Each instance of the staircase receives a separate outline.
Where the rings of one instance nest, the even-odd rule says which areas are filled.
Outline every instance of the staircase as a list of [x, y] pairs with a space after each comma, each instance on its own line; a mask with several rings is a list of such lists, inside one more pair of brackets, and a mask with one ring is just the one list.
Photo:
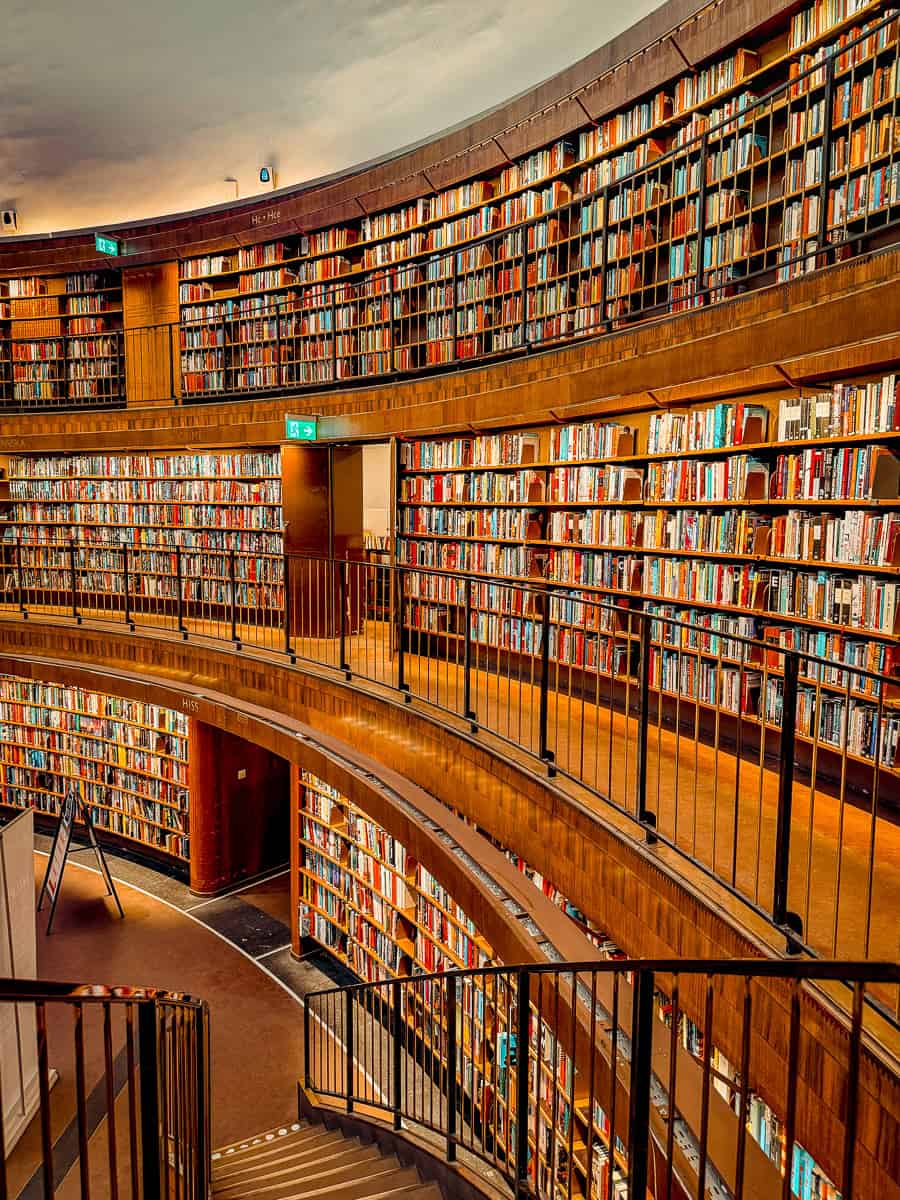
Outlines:
[[415, 1167], [404, 1167], [394, 1155], [385, 1154], [378, 1146], [366, 1144], [337, 1130], [328, 1130], [320, 1125], [303, 1122], [277, 1128], [215, 1151], [212, 1156], [212, 1195], [223, 1200], [243, 1200], [254, 1196], [264, 1200], [292, 1200], [303, 1197], [325, 1197], [329, 1200], [357, 1200], [401, 1196], [406, 1200], [441, 1200], [441, 1192], [435, 1183], [425, 1183]]

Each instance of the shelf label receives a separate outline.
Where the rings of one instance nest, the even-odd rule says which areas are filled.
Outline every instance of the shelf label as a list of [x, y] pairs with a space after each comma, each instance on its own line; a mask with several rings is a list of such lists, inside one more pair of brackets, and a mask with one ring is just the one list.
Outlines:
[[108, 255], [115, 256], [119, 256], [120, 252], [120, 245], [119, 241], [105, 235], [95, 233], [95, 249], [99, 252]]
[[288, 440], [307, 441], [317, 441], [317, 417], [307, 417], [285, 416], [285, 435]]

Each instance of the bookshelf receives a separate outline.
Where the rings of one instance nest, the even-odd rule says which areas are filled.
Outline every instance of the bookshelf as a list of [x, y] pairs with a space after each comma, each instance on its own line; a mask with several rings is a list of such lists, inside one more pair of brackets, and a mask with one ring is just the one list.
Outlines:
[[[283, 606], [283, 526], [280, 452], [276, 450], [150, 454], [17, 455], [9, 459], [10, 516], [3, 529], [5, 556], [18, 555], [22, 592], [31, 604], [53, 603], [69, 590], [71, 581], [70, 539], [76, 543], [75, 562], [83, 601], [111, 610], [124, 607], [126, 569], [121, 547], [127, 546], [128, 599], [134, 612], [170, 612], [177, 608], [178, 552], [184, 612], [212, 618], [230, 603], [230, 557], [233, 553], [235, 603], [241, 608], [268, 611], [275, 623]], [[6, 580], [7, 591], [17, 581]]]
[[182, 865], [189, 861], [188, 717], [159, 706], [69, 687], [0, 675], [0, 803], [7, 809], [33, 808], [36, 812], [56, 818], [68, 787], [80, 789], [97, 829], [123, 844]]
[[[347, 798], [304, 769], [295, 773], [298, 846], [297, 870], [298, 930], [301, 939], [313, 939], [364, 981], [490, 965], [497, 961], [491, 948], [443, 886], [393, 838]], [[504, 977], [498, 981], [477, 986], [468, 981], [454, 991], [458, 1026], [466, 1051], [457, 1068], [460, 1085], [490, 1131], [498, 1155], [511, 1152], [514, 1145], [508, 1118], [509, 1068], [515, 1060], [515, 1000]], [[544, 1052], [540, 1066], [539, 1111], [532, 1110], [529, 1121], [530, 1172], [538, 1171], [544, 1184], [568, 1178], [571, 1145], [573, 1195], [585, 1195], [587, 1112], [577, 1108], [578, 1089], [572, 1087], [574, 1064], [558, 1046], [556, 1063]], [[412, 1032], [434, 1046], [446, 1061], [446, 1001], [444, 987], [429, 982], [410, 993], [405, 1016]], [[530, 1038], [550, 1046], [550, 1029], [532, 1006]], [[602, 1142], [609, 1123], [598, 1108], [594, 1136]], [[624, 1146], [616, 1147], [616, 1182], [623, 1178]], [[579, 1122], [578, 1136], [569, 1141], [569, 1122]]]
[[47, 278], [36, 276], [10, 278], [0, 284], [0, 385], [4, 402], [22, 408], [44, 408], [101, 407], [124, 402], [125, 350], [122, 329], [123, 308], [121, 275], [116, 271], [78, 273]]
[[880, 3], [812, 6], [713, 59], [588, 128], [578, 130], [487, 175], [347, 223], [299, 236], [185, 259], [180, 263], [181, 349], [185, 394], [200, 395], [319, 384], [428, 368], [591, 334], [646, 313], [678, 312], [727, 298], [755, 283], [783, 282], [816, 267], [826, 246], [840, 256], [860, 237], [895, 219], [900, 201], [900, 171], [892, 103], [898, 20]]
[[[783, 13], [645, 95], [633, 95], [619, 109], [489, 171], [384, 209], [330, 224], [324, 204], [308, 230], [253, 244], [209, 243], [208, 252], [167, 264], [177, 271], [179, 326], [172, 331], [172, 355], [180, 366], [180, 394], [189, 400], [308, 387], [424, 370], [601, 333], [630, 321], [686, 311], [735, 296], [748, 288], [783, 282], [875, 244], [900, 217], [900, 148], [894, 102], [899, 17], [882, 1], [836, 0]], [[120, 274], [109, 270], [82, 276], [13, 278], [0, 296], [0, 346], [10, 350], [9, 402], [22, 406], [101, 404], [121, 399]], [[28, 332], [23, 325], [41, 319], [47, 328]], [[147, 339], [134, 338], [135, 356]]]
[[[798, 729], [801, 739], [813, 733], [816, 686], [827, 694], [820, 717], [820, 739], [839, 748], [846, 714], [850, 757], [873, 762], [873, 718], [880, 698], [886, 707], [879, 764], [895, 774], [900, 761], [900, 393], [895, 374], [836, 384], [808, 394], [796, 389], [634, 415], [632, 425], [594, 421], [519, 431], [405, 442], [401, 451], [397, 562], [477, 576], [471, 588], [471, 636], [485, 658], [502, 650], [526, 659], [540, 655], [541, 600], [528, 603], [508, 585], [518, 580], [559, 584], [567, 593], [550, 604], [550, 659], [575, 671], [626, 679], [635, 668], [637, 646], [627, 613], [634, 608], [700, 627], [686, 632], [654, 622], [650, 683], [663, 696], [689, 696], [710, 709], [720, 708], [765, 723], [777, 723], [782, 689], [777, 648], [802, 650], [826, 658], [818, 679], [802, 678]], [[405, 578], [404, 634], [419, 650], [453, 658], [465, 632], [464, 586], [411, 571]], [[877, 671], [897, 680], [881, 699], [872, 684], [860, 682], [849, 695], [842, 665]], [[743, 663], [739, 636], [764, 639], [774, 648], [762, 661]], [[616, 605], [595, 621], [583, 604], [592, 599]], [[684, 673], [681, 649], [695, 650]]]

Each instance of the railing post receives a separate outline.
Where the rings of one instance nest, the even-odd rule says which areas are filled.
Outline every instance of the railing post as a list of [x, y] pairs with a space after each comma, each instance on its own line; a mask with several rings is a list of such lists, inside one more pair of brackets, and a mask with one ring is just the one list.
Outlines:
[[649, 717], [649, 690], [651, 635], [652, 626], [650, 618], [645, 612], [640, 617], [640, 664], [638, 725], [636, 814], [645, 831], [647, 844], [655, 844], [658, 838], [652, 831], [656, 824], [656, 817], [646, 807], [647, 789], [647, 768]]
[[[539, 758], [551, 765], [554, 761], [554, 753], [550, 750], [548, 742], [548, 715], [550, 656], [550, 613], [551, 593], [546, 589], [543, 594], [543, 604], [541, 634], [541, 668], [539, 706]], [[554, 766], [548, 765], [548, 773], [551, 777], [556, 774]]]
[[[696, 300], [701, 301], [704, 294], [704, 246], [706, 223], [706, 213], [707, 187], [706, 166], [708, 158], [708, 136], [704, 133], [701, 139], [699, 154], [700, 177], [697, 204], [697, 263], [695, 279]], [[686, 269], [687, 267], [687, 256], [688, 230], [685, 236]], [[690, 159], [689, 153], [687, 159], [688, 171], [687, 186], [690, 187], [689, 169]], [[823, 165], [823, 175], [828, 173]]]
[[24, 601], [24, 591], [22, 567], [21, 556], [21, 539], [17, 538], [15, 543], [16, 555], [16, 572], [18, 603], [19, 610], [22, 614], [24, 619], [27, 619], [28, 613]]
[[389, 373], [393, 373], [396, 368], [395, 362], [394, 339], [394, 281], [393, 268], [389, 267], [387, 272], [388, 286], [388, 338], [390, 357], [390, 362]]
[[445, 980], [445, 1001], [447, 1036], [446, 1087], [447, 1105], [446, 1156], [447, 1162], [454, 1162], [456, 1158], [457, 1116], [457, 1075], [456, 1071], [457, 1049], [456, 976], [446, 975]]
[[338, 597], [339, 619], [339, 669], [344, 672], [347, 679], [351, 679], [351, 672], [346, 655], [346, 631], [348, 611], [347, 604], [348, 597], [347, 588], [347, 561], [343, 559], [338, 562]]
[[[831, 176], [830, 169], [833, 137], [832, 120], [835, 74], [835, 56], [830, 54], [826, 59], [825, 67], [826, 75], [823, 99], [823, 120], [821, 181], [819, 197], [819, 227], [817, 231], [817, 264], [825, 266], [828, 260], [828, 193]], [[801, 239], [801, 244], [806, 240], [805, 231]]]
[[283, 580], [284, 650], [292, 665], [296, 664], [296, 654], [292, 644], [292, 624], [293, 620], [290, 563], [288, 552], [283, 550], [282, 564]]
[[196, 1110], [198, 1150], [196, 1155], [197, 1187], [197, 1200], [207, 1200], [210, 1188], [210, 1157], [211, 1147], [209, 1137], [211, 1114], [209, 1110], [209, 1077], [208, 1073], [209, 1059], [207, 1013], [205, 1005], [195, 1011], [196, 1032], [195, 1039], [196, 1060], [195, 1064]]
[[175, 545], [175, 554], [176, 576], [175, 580], [176, 590], [177, 630], [181, 635], [183, 639], [187, 640], [188, 632], [184, 624], [183, 597], [182, 556], [182, 550], [180, 545]]
[[354, 991], [349, 987], [345, 992], [345, 1049], [346, 1062], [345, 1066], [346, 1110], [349, 1113], [353, 1111], [354, 1079], [355, 1063], [353, 1008]]
[[280, 389], [283, 385], [282, 356], [281, 325], [281, 304], [280, 299], [276, 298], [275, 316], [276, 330], [276, 384]]
[[472, 608], [471, 579], [467, 577], [464, 581], [464, 680], [463, 713], [464, 718], [470, 722], [472, 731], [477, 733], [477, 715], [472, 707], [471, 696], [471, 665], [472, 649], [471, 626]]
[[242, 647], [237, 634], [236, 603], [236, 582], [235, 559], [235, 552], [232, 548], [229, 552], [228, 565], [228, 572], [230, 599], [230, 638], [238, 650]]
[[784, 650], [783, 655], [784, 667], [780, 748], [772, 913], [774, 923], [785, 931], [788, 953], [796, 952], [799, 948], [793, 935], [803, 936], [802, 921], [798, 915], [788, 910], [788, 897], [791, 831], [799, 664], [799, 657], [794, 651]]
[[403, 1026], [401, 1013], [402, 985], [398, 979], [391, 984], [392, 998], [391, 1029], [392, 1108], [393, 1116], [393, 1127], [396, 1131], [401, 1129], [402, 1107], [402, 1043], [401, 1039]]
[[405, 702], [409, 702], [411, 698], [409, 686], [405, 679], [405, 639], [404, 616], [404, 583], [405, 571], [399, 566], [396, 571], [398, 594], [399, 613], [398, 626], [398, 689], [404, 696]]
[[522, 239], [520, 292], [521, 312], [520, 335], [520, 343], [524, 349], [527, 345], [527, 310], [528, 292], [527, 269], [527, 241], [528, 229], [523, 225], [518, 228]]
[[331, 293], [331, 307], [332, 345], [332, 383], [337, 382], [337, 335], [336, 312], [336, 286], [332, 284]]
[[[629, 1091], [630, 1097], [628, 1166], [629, 1170], [629, 1196], [642, 1198], [647, 1194], [649, 1137], [650, 1093], [653, 1064], [654, 986], [654, 972], [638, 967], [635, 990], [632, 1025], [632, 1050]], [[614, 1064], [611, 1084], [616, 1087]]]
[[[515, 1193], [518, 1198], [527, 1193], [528, 1169], [529, 1060], [530, 982], [530, 972], [526, 966], [517, 970], [517, 996], [515, 1045], [516, 1095], [512, 1102], [515, 1125]], [[507, 1079], [512, 1065], [512, 1046], [507, 1047]]]
[[451, 251], [451, 332], [452, 336], [451, 345], [451, 361], [456, 362], [458, 354], [458, 314], [457, 291], [458, 279], [456, 251]]
[[69, 567], [71, 599], [71, 607], [72, 615], [78, 624], [82, 624], [82, 619], [78, 611], [77, 600], [77, 580], [75, 560], [75, 541], [70, 539], [68, 546]]
[[311, 1026], [310, 999], [308, 994], [303, 997], [303, 1020], [304, 1042], [304, 1086], [307, 1091], [312, 1089], [312, 1079], [310, 1067], [311, 1055]]
[[148, 1198], [161, 1196], [161, 1155], [159, 1113], [159, 1085], [156, 1002], [150, 998], [138, 1001], [138, 1043], [140, 1098], [142, 1195]]
[[[601, 281], [600, 304], [600, 332], [607, 332], [612, 324], [607, 318], [608, 290], [607, 282], [608, 266], [608, 241], [607, 226], [609, 202], [609, 187], [604, 187], [601, 193], [602, 203], [602, 221], [600, 225], [601, 243]], [[590, 258], [593, 259], [593, 252]]]
[[135, 625], [131, 617], [130, 607], [129, 584], [129, 557], [127, 544], [123, 544], [122, 548], [123, 562], [124, 613], [124, 621], [133, 633]]

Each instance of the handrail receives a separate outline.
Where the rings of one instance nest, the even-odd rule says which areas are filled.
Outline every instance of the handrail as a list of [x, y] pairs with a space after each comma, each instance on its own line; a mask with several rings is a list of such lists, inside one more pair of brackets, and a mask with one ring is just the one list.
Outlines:
[[[876, 958], [891, 951], [879, 913], [892, 894], [881, 864], [885, 837], [893, 837], [900, 715], [900, 679], [882, 674], [856, 653], [847, 662], [742, 633], [746, 607], [715, 613], [712, 627], [653, 611], [661, 605], [692, 610], [691, 600], [608, 598], [572, 585], [504, 581], [432, 568], [286, 553], [266, 559], [261, 580], [254, 576], [263, 559], [250, 552], [133, 545], [17, 542], [8, 544], [0, 581], [0, 614], [8, 620], [63, 619], [236, 649], [293, 665], [302, 662], [424, 708], [473, 738], [488, 735], [512, 762], [577, 785], [588, 804], [619, 814], [648, 846], [659, 843], [723, 887], [786, 938], [788, 948], [828, 957], [844, 953]], [[900, 1020], [900, 991], [880, 998], [894, 1021]], [[849, 904], [858, 918], [852, 936], [838, 916]]]
[[[109, 1193], [142, 1200], [173, 1193], [187, 1200], [208, 1200], [211, 1154], [210, 1118], [209, 1015], [207, 1004], [185, 993], [145, 987], [97, 985], [0, 978], [0, 1005], [14, 1005], [19, 1042], [22, 1114], [40, 1127], [40, 1164], [31, 1184], [52, 1200], [59, 1179], [78, 1168], [76, 1193], [84, 1200], [91, 1198], [91, 1156], [105, 1159]], [[59, 1103], [51, 1089], [51, 1061], [67, 1065], [67, 1053], [74, 1057], [75, 1140], [59, 1135]], [[85, 1054], [86, 1044], [102, 1046], [102, 1065], [89, 1093]], [[4, 1122], [0, 1122], [0, 1190], [7, 1195], [9, 1147], [5, 1144]], [[58, 1020], [50, 1027], [49, 1014], [62, 1006], [73, 1011], [74, 1022]], [[127, 1121], [128, 1156], [122, 1155], [116, 1121]], [[71, 1120], [71, 1091], [62, 1102], [66, 1122]], [[26, 1108], [28, 1094], [37, 1094], [37, 1109], [33, 1114]], [[97, 1132], [100, 1118], [106, 1130]]]
[[[874, 1176], [858, 1133], [872, 1117], [870, 1094], [860, 1087], [862, 1055], [876, 1056], [864, 1016], [867, 986], [900, 983], [898, 963], [748, 960], [627, 959], [497, 966], [389, 978], [311, 992], [304, 995], [305, 1091], [308, 1103], [328, 1099], [352, 1113], [359, 1104], [391, 1121], [394, 1128], [435, 1135], [449, 1163], [462, 1156], [478, 1171], [487, 1163], [516, 1195], [546, 1200], [586, 1196], [671, 1197], [791, 1195], [795, 1171], [832, 1176], [845, 1200], [868, 1194]], [[851, 986], [853, 999], [848, 1019], [832, 1026], [813, 1015], [829, 1000], [803, 984]], [[829, 1061], [836, 1074], [829, 1091], [811, 1066], [827, 1028]], [[751, 1104], [760, 1095], [778, 1119], [750, 1122]], [[758, 1037], [770, 1048], [763, 1062], [750, 1049]], [[829, 1110], [830, 1135], [824, 1137], [821, 1104]], [[755, 1130], [763, 1124], [771, 1146], [764, 1146]], [[824, 1166], [815, 1166], [809, 1152], [822, 1153]]]
[[[164, 398], [176, 403], [197, 403], [256, 395], [299, 394], [329, 388], [396, 379], [513, 357], [535, 348], [564, 345], [605, 334], [621, 324], [720, 303], [754, 283], [781, 282], [836, 261], [861, 256], [873, 242], [896, 244], [900, 199], [890, 187], [876, 205], [868, 192], [829, 215], [829, 187], [847, 186], [856, 170], [865, 168], [868, 181], [874, 165], [832, 164], [833, 135], [831, 110], [839, 77], [854, 78], [853, 50], [899, 22], [891, 12], [747, 106], [651, 160], [558, 207], [441, 248], [416, 251], [384, 266], [238, 294], [234, 306], [290, 286], [290, 294], [253, 312], [107, 331], [89, 336], [112, 336], [125, 341], [125, 370], [103, 377], [111, 384], [105, 397], [32, 397], [26, 405], [0, 392], [0, 407], [7, 411], [102, 407]], [[798, 102], [805, 123], [819, 86], [824, 117], [822, 133], [805, 132], [799, 146], [821, 149], [820, 178], [783, 187], [783, 196], [768, 196], [769, 206], [806, 198], [817, 205], [817, 225], [786, 234], [778, 218], [749, 205], [710, 219], [705, 207], [711, 185], [728, 185], [732, 197], [746, 192], [754, 176], [755, 157], [725, 165], [717, 175], [710, 147], [724, 137], [766, 139], [762, 161], [775, 154], [790, 158], [790, 145], [772, 150], [773, 114]], [[237, 321], [275, 321], [275, 335], [262, 340], [270, 360], [235, 364], [224, 361], [229, 331]], [[754, 246], [752, 235], [726, 255], [706, 254], [706, 236], [731, 235], [762, 223], [764, 247]], [[655, 219], [672, 222], [681, 203], [686, 217], [683, 233], [670, 228], [634, 245], [632, 233]], [[550, 219], [573, 222], [559, 240], [528, 248], [529, 232]], [[386, 302], [390, 313], [338, 323], [340, 307], [358, 302]], [[603, 163], [654, 134], [652, 127], [572, 167], [571, 171]], [[660, 196], [611, 218], [611, 202], [656, 187]], [[475, 303], [500, 303], [506, 298], [510, 314], [467, 323]], [[639, 268], [640, 284], [610, 290], [609, 270]], [[434, 277], [403, 283], [396, 276], [429, 263], [441, 268]], [[182, 354], [222, 354], [219, 366], [183, 366]], [[667, 176], [677, 166], [698, 176], [676, 195]], [[376, 334], [371, 347], [356, 344], [339, 354], [336, 340], [367, 332]], [[627, 233], [628, 250], [610, 255], [607, 232], [614, 227]], [[490, 263], [464, 267], [457, 259], [481, 248], [490, 248]], [[190, 376], [213, 371], [222, 376], [216, 387], [192, 388]], [[317, 314], [317, 329], [311, 334], [291, 325], [304, 314]], [[544, 255], [553, 260], [545, 275], [529, 282], [528, 272]], [[900, 159], [900, 150], [893, 146], [875, 159], [893, 170]], [[421, 232], [418, 227], [368, 240], [373, 245]], [[543, 187], [566, 174], [559, 171], [508, 196]], [[414, 322], [429, 317], [442, 324], [424, 337]], [[896, 38], [874, 54], [899, 61]], [[879, 102], [861, 115], [877, 133]], [[675, 271], [671, 251], [685, 246], [684, 271]], [[337, 248], [302, 257], [305, 263], [341, 255]], [[209, 297], [183, 303], [187, 307], [233, 303]], [[471, 280], [475, 299], [459, 295], [459, 279]], [[202, 329], [216, 336], [193, 347], [187, 343]], [[653, 279], [645, 287], [641, 265], [650, 256]], [[428, 288], [453, 291], [434, 305]], [[553, 288], [564, 290], [543, 312], [543, 301]], [[602, 219], [578, 222], [600, 203]], [[449, 223], [484, 206], [474, 206], [446, 217]], [[510, 285], [498, 286], [497, 270], [510, 273]], [[688, 262], [687, 243], [694, 245], [696, 263]], [[259, 270], [280, 270], [278, 262], [260, 265]], [[505, 193], [486, 201], [487, 206], [504, 202]], [[668, 294], [673, 282], [684, 289], [681, 295]], [[555, 262], [557, 251], [570, 254], [564, 263]], [[690, 204], [696, 207], [695, 220], [686, 219]], [[828, 44], [824, 33], [817, 54]], [[740, 83], [729, 95], [740, 96]]]

